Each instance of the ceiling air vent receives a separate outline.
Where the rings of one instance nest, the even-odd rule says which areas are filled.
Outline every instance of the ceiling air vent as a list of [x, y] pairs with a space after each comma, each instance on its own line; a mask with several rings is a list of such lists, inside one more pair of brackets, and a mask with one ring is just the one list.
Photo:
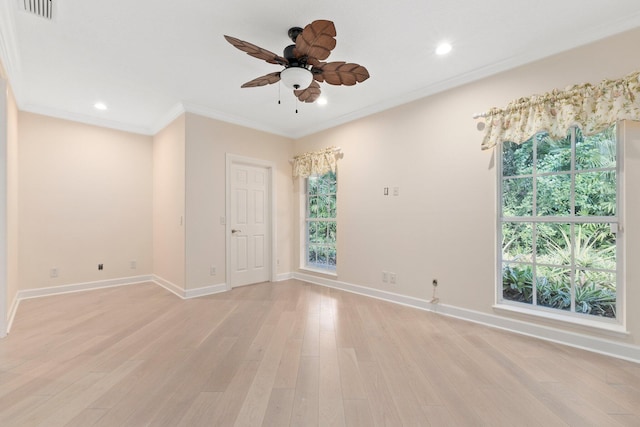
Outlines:
[[53, 17], [53, 0], [18, 0], [19, 8], [24, 11], [31, 14], [37, 15], [37, 16], [51, 20]]

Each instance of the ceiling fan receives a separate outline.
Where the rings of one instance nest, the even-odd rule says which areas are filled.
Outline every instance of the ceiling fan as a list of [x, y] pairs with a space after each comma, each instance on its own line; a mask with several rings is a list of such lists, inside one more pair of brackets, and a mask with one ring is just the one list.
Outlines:
[[302, 102], [312, 103], [320, 96], [321, 92], [319, 83], [324, 82], [333, 85], [342, 85], [351, 86], [364, 81], [370, 77], [366, 68], [358, 64], [340, 61], [336, 62], [323, 62], [330, 54], [336, 45], [336, 30], [333, 22], [326, 20], [316, 20], [309, 24], [303, 29], [299, 27], [289, 28], [288, 35], [295, 44], [287, 46], [281, 56], [252, 44], [227, 35], [223, 36], [229, 43], [251, 56], [264, 60], [269, 63], [286, 67], [281, 71], [270, 73], [252, 80], [243, 84], [241, 88], [263, 86], [281, 81], [286, 86], [294, 91], [294, 95]]

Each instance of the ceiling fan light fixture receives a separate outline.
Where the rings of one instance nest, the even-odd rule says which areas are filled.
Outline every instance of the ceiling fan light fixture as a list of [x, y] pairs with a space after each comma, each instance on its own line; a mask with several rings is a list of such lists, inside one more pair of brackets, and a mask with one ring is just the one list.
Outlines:
[[280, 78], [282, 82], [287, 88], [292, 89], [299, 90], [306, 89], [310, 85], [313, 80], [313, 75], [308, 69], [300, 67], [288, 67], [283, 70], [280, 74]]

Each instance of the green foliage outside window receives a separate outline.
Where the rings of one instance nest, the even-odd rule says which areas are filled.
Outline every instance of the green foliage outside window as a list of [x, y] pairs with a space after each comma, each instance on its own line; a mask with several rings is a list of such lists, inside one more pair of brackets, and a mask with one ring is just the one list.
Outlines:
[[312, 176], [307, 179], [307, 186], [306, 251], [306, 266], [316, 268], [335, 270], [337, 263], [336, 241], [337, 231], [336, 217], [337, 213], [337, 181], [335, 172], [329, 172], [321, 176]]
[[584, 138], [579, 129], [572, 129], [566, 139], [554, 141], [545, 133], [540, 133], [521, 145], [505, 143], [502, 150], [502, 299], [549, 308], [610, 318], [616, 318], [616, 283], [617, 279], [616, 236], [609, 224], [617, 221], [617, 185], [616, 130], [614, 126], [597, 135]]

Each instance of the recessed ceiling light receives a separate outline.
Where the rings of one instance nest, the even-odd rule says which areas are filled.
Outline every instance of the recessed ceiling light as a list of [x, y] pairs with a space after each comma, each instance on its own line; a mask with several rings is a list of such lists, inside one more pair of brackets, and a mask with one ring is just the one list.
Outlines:
[[317, 99], [317, 104], [322, 106], [327, 104], [328, 102], [327, 98], [321, 97]]
[[443, 42], [437, 46], [436, 51], [435, 51], [437, 55], [445, 55], [449, 53], [452, 49], [452, 45], [446, 42]]
[[94, 108], [98, 109], [99, 110], [103, 110], [101, 111], [107, 110], [107, 105], [102, 102], [97, 102], [94, 104]]

